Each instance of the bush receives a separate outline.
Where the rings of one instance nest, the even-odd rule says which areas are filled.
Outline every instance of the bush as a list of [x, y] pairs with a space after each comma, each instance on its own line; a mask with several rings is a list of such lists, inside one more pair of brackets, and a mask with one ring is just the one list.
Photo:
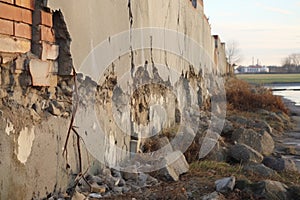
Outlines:
[[265, 88], [260, 86], [255, 86], [251, 85], [244, 81], [234, 78], [227, 80], [226, 85], [226, 96], [229, 110], [252, 111], [252, 112], [258, 109], [263, 109], [274, 112], [281, 111], [287, 114], [288, 110], [283, 102], [281, 97], [273, 95], [271, 90]]

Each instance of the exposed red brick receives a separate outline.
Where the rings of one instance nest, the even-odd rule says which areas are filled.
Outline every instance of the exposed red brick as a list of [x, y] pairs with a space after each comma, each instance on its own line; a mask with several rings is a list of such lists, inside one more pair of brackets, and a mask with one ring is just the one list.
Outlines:
[[0, 3], [0, 10], [1, 10], [0, 14], [0, 18], [8, 19], [13, 20], [15, 20], [19, 18], [20, 17], [20, 13], [19, 13], [17, 8], [15, 6], [6, 4], [1, 2]]
[[4, 2], [12, 4], [14, 3], [14, 0], [0, 0], [0, 2]]
[[13, 22], [11, 21], [0, 19], [0, 34], [13, 35]]
[[46, 12], [41, 10], [41, 24], [44, 25], [51, 27], [53, 26], [52, 19], [52, 13]]
[[21, 18], [17, 21], [20, 21], [28, 24], [32, 24], [32, 11], [30, 10], [25, 9], [21, 8], [20, 7], [21, 13]]
[[46, 41], [54, 43], [55, 41], [54, 30], [52, 28], [42, 25], [40, 25], [41, 38], [42, 41]]
[[31, 30], [31, 26], [27, 24], [23, 23], [19, 23], [15, 22], [15, 33], [14, 35], [18, 37], [29, 39], [31, 39], [31, 35], [32, 31]]
[[34, 0], [16, 0], [15, 4], [22, 7], [27, 8], [31, 10], [34, 10]]
[[0, 14], [0, 18], [12, 20], [20, 22], [23, 22], [28, 24], [32, 24], [32, 11], [27, 9], [16, 7], [17, 6], [7, 4], [0, 2], [0, 10], [1, 10]]

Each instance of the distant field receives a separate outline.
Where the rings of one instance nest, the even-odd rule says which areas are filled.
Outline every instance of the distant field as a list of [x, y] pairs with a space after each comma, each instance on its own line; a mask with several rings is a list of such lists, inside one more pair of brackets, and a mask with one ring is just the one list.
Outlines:
[[300, 83], [300, 74], [238, 74], [237, 77], [238, 78], [246, 81], [250, 83], [262, 84], [281, 83]]

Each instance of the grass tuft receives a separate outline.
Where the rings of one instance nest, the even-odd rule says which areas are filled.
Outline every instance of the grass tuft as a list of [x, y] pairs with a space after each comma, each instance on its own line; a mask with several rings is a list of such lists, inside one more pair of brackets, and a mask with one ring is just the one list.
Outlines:
[[[221, 162], [211, 161], [207, 161], [203, 160], [205, 161], [200, 161], [194, 162], [190, 164], [190, 176], [200, 176], [215, 179], [232, 176], [234, 176], [239, 180], [250, 180], [251, 182], [255, 182], [262, 181], [266, 179], [266, 177], [252, 173], [246, 172], [242, 169], [242, 165], [236, 164], [238, 165], [231, 165], [227, 163]], [[267, 178], [274, 181], [278, 181], [286, 184], [290, 186], [293, 185], [299, 185], [300, 183], [300, 176], [299, 172], [286, 171], [284, 172], [279, 172], [275, 175]]]

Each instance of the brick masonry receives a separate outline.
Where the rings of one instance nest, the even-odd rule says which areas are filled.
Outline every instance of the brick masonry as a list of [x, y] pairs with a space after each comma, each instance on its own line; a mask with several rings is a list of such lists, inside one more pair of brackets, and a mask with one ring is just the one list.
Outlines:
[[16, 22], [14, 24], [15, 30], [14, 28], [15, 32], [14, 35], [18, 37], [29, 39], [31, 39], [31, 34], [32, 30], [30, 25], [24, 23], [20, 23]]
[[23, 8], [19, 8], [19, 9], [21, 12], [21, 16], [19, 21], [29, 24], [32, 24], [32, 12], [33, 11], [29, 10]]
[[12, 4], [14, 3], [14, 0], [0, 0], [0, 2], [4, 2]]
[[34, 10], [34, 0], [15, 0], [16, 5], [20, 6], [21, 7], [28, 8], [26, 9]]
[[40, 24], [50, 27], [54, 26], [53, 25], [52, 18], [52, 13], [46, 12], [41, 10], [41, 22]]
[[32, 24], [32, 11], [28, 9], [24, 8], [16, 7], [18, 6], [8, 4], [6, 3], [0, 2], [0, 10], [1, 10], [0, 14], [0, 18], [19, 22], [23, 22], [28, 24]]
[[[44, 10], [43, 6], [37, 6], [35, 10], [35, 0], [0, 0], [0, 34], [9, 35], [14, 36], [18, 38], [22, 38], [31, 40], [35, 40], [36, 44], [40, 44], [41, 46], [41, 41], [46, 41], [52, 44], [55, 44], [55, 36], [54, 32], [52, 28], [53, 24], [52, 19], [52, 12]], [[31, 33], [34, 32], [38, 37], [33, 38]], [[32, 31], [32, 25], [35, 26], [37, 31]], [[39, 54], [38, 52], [37, 54], [40, 58], [42, 53], [41, 49]], [[37, 17], [33, 19], [34, 12]], [[40, 49], [43, 47], [38, 47]]]
[[[56, 84], [57, 80], [56, 73], [57, 75], [58, 68], [56, 60], [57, 60], [59, 52], [59, 46], [55, 44], [55, 35], [53, 27], [53, 21], [52, 17], [53, 13], [43, 5], [43, 1], [31, 0], [0, 0], [0, 65], [5, 57], [13, 59], [14, 58], [13, 54], [31, 52], [35, 55], [30, 62], [30, 66], [29, 71], [33, 80], [31, 85], [40, 86], [52, 86]], [[23, 60], [19, 60], [17, 64], [17, 70], [22, 71]], [[5, 55], [11, 55], [6, 57]]]
[[13, 22], [8, 20], [0, 19], [0, 34], [11, 35], [15, 34], [14, 33], [14, 26]]
[[47, 41], [53, 43], [55, 42], [55, 38], [54, 31], [53, 29], [44, 25], [39, 25], [40, 31], [40, 40], [43, 41]]

